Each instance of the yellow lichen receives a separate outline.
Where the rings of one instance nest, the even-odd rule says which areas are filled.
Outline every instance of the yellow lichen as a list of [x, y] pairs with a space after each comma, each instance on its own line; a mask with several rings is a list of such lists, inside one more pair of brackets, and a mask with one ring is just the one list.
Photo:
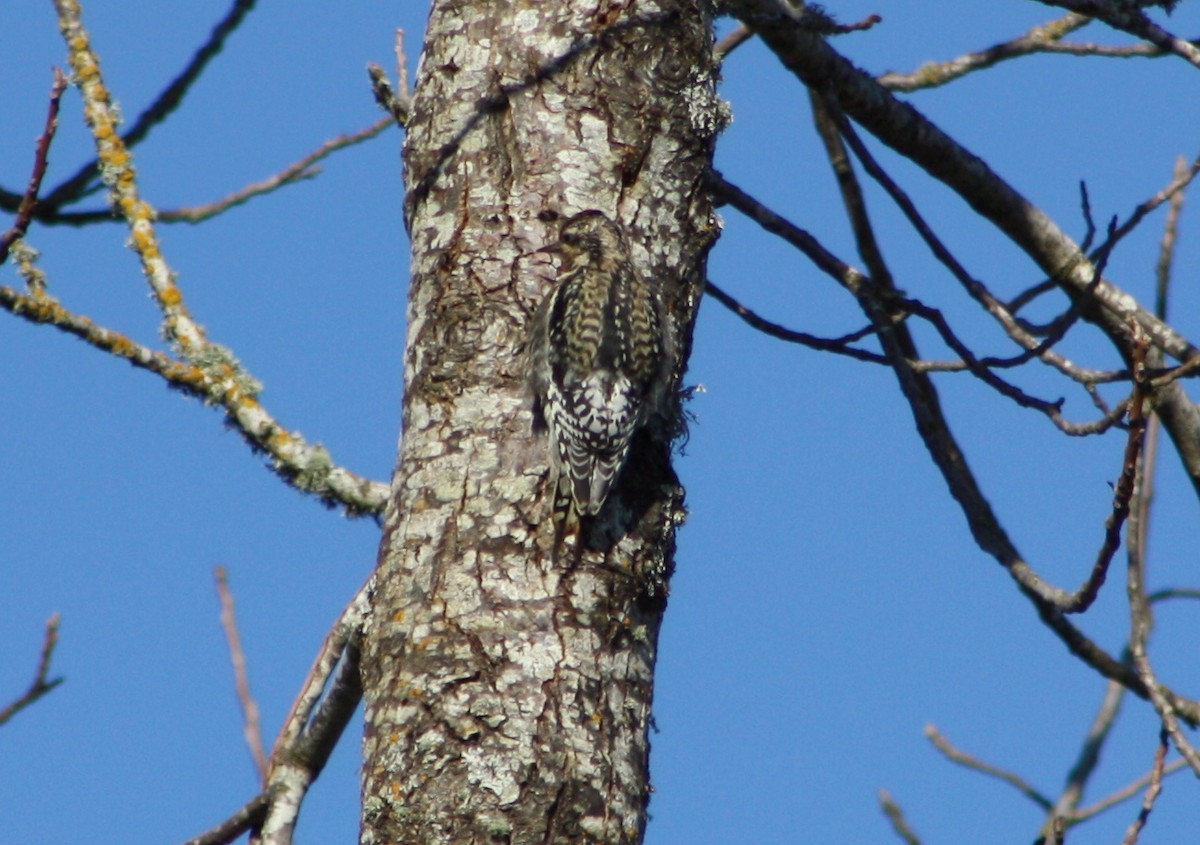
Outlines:
[[182, 295], [176, 286], [172, 285], [167, 285], [159, 294], [159, 300], [164, 306], [171, 307], [178, 306], [182, 301]]
[[128, 358], [132, 357], [136, 350], [136, 345], [126, 337], [120, 334], [114, 334], [110, 347], [112, 352], [117, 355]]
[[[130, 235], [136, 250], [140, 253], [144, 254], [150, 251], [154, 246], [154, 234], [147, 229], [140, 227], [135, 227]], [[164, 292], [163, 296], [167, 295]]]

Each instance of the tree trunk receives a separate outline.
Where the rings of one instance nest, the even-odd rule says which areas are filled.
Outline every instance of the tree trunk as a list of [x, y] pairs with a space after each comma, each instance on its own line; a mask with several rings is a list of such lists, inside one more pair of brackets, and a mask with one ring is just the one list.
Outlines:
[[362, 843], [641, 842], [649, 792], [647, 759], [654, 662], [677, 526], [683, 520], [682, 492], [670, 467], [670, 422], [640, 435], [608, 505], [582, 532], [583, 554], [556, 554], [546, 441], [533, 435], [521, 355], [529, 319], [555, 279], [551, 258], [535, 251], [555, 238], [556, 220], [584, 209], [598, 208], [626, 228], [638, 269], [654, 283], [674, 327], [677, 377], [682, 371], [704, 275], [704, 257], [717, 231], [705, 184], [723, 112], [714, 94], [711, 20], [702, 0], [621, 3], [614, 0], [485, 3], [437, 0], [430, 18], [406, 146], [406, 210], [413, 251], [405, 374], [404, 431], [381, 547], [363, 663], [366, 710]]

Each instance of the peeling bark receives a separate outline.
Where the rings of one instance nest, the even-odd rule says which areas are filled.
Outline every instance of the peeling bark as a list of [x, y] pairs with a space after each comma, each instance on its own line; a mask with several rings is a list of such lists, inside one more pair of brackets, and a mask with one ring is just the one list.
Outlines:
[[363, 663], [366, 717], [362, 843], [641, 842], [646, 819], [648, 738], [656, 645], [673, 558], [674, 532], [683, 519], [682, 492], [670, 467], [671, 421], [639, 438], [614, 494], [594, 524], [584, 526], [580, 559], [554, 562], [547, 446], [533, 435], [520, 358], [529, 320], [553, 280], [553, 265], [536, 250], [554, 237], [555, 218], [596, 207], [620, 222], [630, 235], [636, 265], [655, 284], [677, 333], [675, 375], [682, 372], [716, 223], [705, 189], [714, 139], [725, 117], [715, 93], [709, 9], [698, 0], [477, 3], [441, 0], [434, 5], [418, 77], [405, 153], [408, 221], [413, 249], [405, 378], [404, 429], [383, 536]]

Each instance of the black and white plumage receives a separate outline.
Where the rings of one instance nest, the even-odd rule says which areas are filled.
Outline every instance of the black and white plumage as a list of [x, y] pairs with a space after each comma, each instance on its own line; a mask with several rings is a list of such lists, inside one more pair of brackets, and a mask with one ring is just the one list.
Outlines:
[[669, 371], [667, 328], [656, 293], [634, 268], [624, 232], [602, 212], [592, 210], [573, 215], [562, 224], [558, 243], [544, 249], [561, 257], [557, 284], [547, 295], [532, 324], [528, 345], [528, 382], [534, 398], [535, 425], [549, 431], [551, 461], [559, 490], [563, 485], [578, 514], [591, 516], [599, 513], [626, 458], [633, 434], [652, 417], [662, 400]]

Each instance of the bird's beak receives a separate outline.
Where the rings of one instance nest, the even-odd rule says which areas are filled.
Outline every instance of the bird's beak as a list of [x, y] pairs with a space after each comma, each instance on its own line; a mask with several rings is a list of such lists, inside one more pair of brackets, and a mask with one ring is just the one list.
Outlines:
[[560, 242], [553, 242], [535, 251], [536, 254], [557, 254], [563, 252], [562, 247]]

